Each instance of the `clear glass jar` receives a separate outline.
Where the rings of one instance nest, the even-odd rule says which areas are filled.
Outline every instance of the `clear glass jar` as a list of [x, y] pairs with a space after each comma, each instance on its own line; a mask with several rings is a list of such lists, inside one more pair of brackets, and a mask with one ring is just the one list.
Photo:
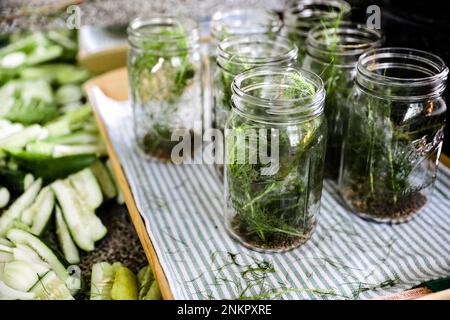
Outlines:
[[302, 67], [319, 75], [324, 82], [326, 92], [325, 107], [325, 113], [328, 123], [328, 129], [327, 148], [325, 164], [325, 177], [330, 178], [337, 181], [338, 177], [341, 155], [342, 141], [346, 124], [345, 108], [349, 94], [353, 86], [353, 81], [356, 74], [355, 66], [361, 54], [371, 49], [381, 46], [383, 38], [381, 32], [361, 25], [348, 22], [343, 22], [334, 27], [317, 26], [311, 30], [306, 41], [306, 53]]
[[233, 36], [254, 35], [259, 35], [263, 34], [268, 35], [277, 35], [282, 26], [282, 22], [279, 16], [276, 12], [267, 10], [260, 8], [236, 8], [234, 9], [225, 9], [215, 12], [211, 21], [211, 34], [214, 47], [217, 46], [220, 41]]
[[342, 0], [298, 0], [289, 2], [283, 14], [284, 28], [283, 26], [282, 35], [289, 38], [296, 44], [299, 49], [298, 60], [300, 64], [303, 60], [306, 47], [305, 43], [309, 31], [317, 25], [328, 25], [337, 24], [350, 16], [351, 6], [346, 2]]
[[227, 38], [219, 44], [217, 51], [217, 67], [213, 79], [214, 114], [213, 127], [223, 130], [225, 126], [226, 119], [231, 109], [231, 85], [234, 77], [238, 74], [251, 68], [259, 66], [268, 65], [290, 66], [296, 63], [298, 48], [288, 39], [279, 36], [275, 37], [264, 35], [255, 35], [253, 36], [238, 36]]
[[441, 58], [426, 52], [404, 48], [385, 48], [368, 51], [361, 56], [358, 62], [354, 88], [348, 101], [349, 116], [347, 133], [344, 140], [342, 168], [339, 180], [339, 189], [349, 207], [360, 216], [381, 222], [399, 223], [411, 219], [427, 201], [435, 179], [443, 139], [446, 105], [442, 97], [448, 73], [448, 69]]
[[[128, 28], [128, 38], [130, 46], [128, 61], [130, 92], [134, 115], [134, 126], [137, 142], [141, 150], [146, 154], [164, 160], [170, 160], [172, 148], [178, 143], [178, 133], [189, 134], [193, 141], [195, 135], [201, 135], [202, 127], [194, 124], [202, 119], [202, 67], [199, 49], [199, 34], [196, 21], [174, 17], [151, 17], [149, 18], [138, 18], [132, 21]], [[172, 134], [177, 131], [176, 139], [172, 139]]]
[[236, 76], [232, 85], [232, 111], [226, 125], [225, 136], [225, 185], [226, 207], [225, 215], [227, 228], [231, 235], [250, 249], [268, 252], [282, 252], [296, 247], [307, 241], [313, 232], [320, 206], [323, 164], [325, 154], [326, 122], [323, 113], [325, 93], [321, 79], [313, 73], [289, 67], [265, 66], [249, 70]]

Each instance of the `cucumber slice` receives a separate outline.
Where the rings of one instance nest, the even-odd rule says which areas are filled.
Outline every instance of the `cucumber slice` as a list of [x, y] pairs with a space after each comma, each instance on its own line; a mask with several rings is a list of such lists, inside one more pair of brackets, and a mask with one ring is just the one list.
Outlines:
[[56, 206], [55, 216], [56, 224], [56, 232], [59, 242], [60, 247], [67, 261], [71, 264], [78, 264], [80, 261], [79, 253], [77, 248], [71, 236], [68, 228], [65, 222], [60, 207]]
[[37, 282], [39, 278], [33, 267], [28, 263], [24, 261], [12, 261], [5, 264], [3, 271], [3, 275], [2, 279], [6, 285], [12, 288], [17, 290], [26, 292]]
[[12, 248], [15, 245], [7, 239], [2, 237], [0, 237], [0, 245], [7, 246]]
[[107, 230], [95, 213], [86, 206], [77, 194], [75, 190], [67, 180], [59, 180], [52, 183], [52, 188], [57, 198], [62, 210], [64, 219], [75, 242], [80, 248], [86, 251], [90, 251], [94, 250], [94, 243], [102, 238], [106, 235]]
[[45, 135], [45, 130], [41, 126], [36, 124], [37, 125], [32, 125], [27, 127], [20, 131], [1, 139], [0, 142], [0, 149], [6, 149], [4, 150], [17, 148], [19, 149], [25, 147], [28, 143], [37, 139], [43, 135]]
[[112, 300], [137, 300], [138, 296], [138, 291], [136, 278], [132, 271], [126, 267], [122, 266], [116, 269], [115, 276], [113, 284], [111, 291], [111, 296]]
[[103, 197], [102, 192], [98, 183], [94, 175], [90, 169], [86, 168], [68, 177], [72, 185], [78, 193], [80, 197], [84, 202], [91, 210], [95, 210], [101, 205], [103, 201]]
[[50, 270], [49, 264], [42, 260], [39, 256], [33, 249], [26, 245], [22, 244], [17, 244], [13, 249], [14, 260], [28, 262], [39, 276], [43, 275]]
[[51, 216], [55, 203], [55, 199], [54, 195], [52, 191], [48, 186], [43, 189], [44, 194], [42, 196], [41, 201], [36, 204], [35, 210], [32, 216], [32, 220], [31, 233], [39, 236], [43, 233], [50, 220]]
[[28, 208], [24, 210], [21, 216], [21, 221], [27, 225], [32, 226], [32, 233], [36, 235], [40, 235], [47, 223], [49, 219], [54, 206], [54, 195], [49, 187], [44, 187], [39, 193], [36, 198], [32, 205]]
[[115, 197], [117, 194], [117, 192], [115, 184], [112, 178], [104, 164], [100, 161], [96, 161], [90, 167], [92, 171], [100, 185], [101, 189], [103, 193], [107, 199], [111, 199]]
[[11, 288], [4, 283], [4, 282], [0, 280], [0, 300], [30, 300], [34, 299], [35, 295], [34, 293], [28, 292], [24, 292]]
[[83, 94], [81, 89], [80, 86], [71, 84], [61, 86], [56, 92], [56, 95], [55, 95], [57, 103], [62, 104], [62, 105], [72, 103], [80, 100], [83, 98]]
[[115, 277], [115, 271], [119, 266], [115, 266], [110, 264], [106, 262], [101, 262], [93, 265], [92, 269], [91, 282], [90, 300], [111, 300], [111, 291]]
[[150, 267], [146, 266], [147, 267], [144, 267], [139, 271], [137, 276], [139, 284], [139, 299], [142, 300], [147, 294], [154, 280], [154, 276], [152, 271]]
[[39, 279], [31, 289], [30, 292], [34, 294], [36, 300], [74, 300], [74, 299], [69, 290], [63, 281], [58, 277], [54, 271], [49, 271], [40, 279]]
[[116, 201], [119, 205], [123, 205], [125, 202], [123, 194], [120, 189], [118, 181], [116, 176], [113, 170], [112, 164], [109, 158], [106, 161], [106, 166], [110, 175], [112, 178], [114, 182], [115, 186], [117, 192]]
[[13, 223], [14, 219], [19, 219], [23, 211], [32, 204], [41, 188], [42, 183], [42, 179], [38, 179], [20, 196], [0, 218], [0, 236], [4, 236]]
[[25, 231], [17, 229], [10, 229], [7, 234], [7, 238], [17, 245], [18, 244], [24, 244], [32, 248], [51, 268], [64, 283], [68, 280], [69, 276], [68, 272], [65, 267], [49, 247], [42, 242], [39, 238]]
[[0, 244], [0, 263], [3, 263], [11, 261], [14, 259], [13, 253], [13, 249], [11, 247], [4, 245]]
[[24, 190], [26, 190], [32, 185], [35, 180], [34, 176], [30, 173], [27, 173], [24, 178]]
[[13, 123], [15, 124], [5, 125], [1, 127], [0, 128], [0, 140], [4, 139], [14, 134], [21, 132], [23, 129], [23, 125], [18, 123]]
[[7, 188], [3, 187], [0, 187], [0, 208], [2, 208], [6, 207], [10, 200], [10, 194]]
[[149, 290], [143, 299], [144, 300], [162, 300], [162, 295], [160, 291], [160, 289], [156, 280], [152, 282], [152, 285], [151, 285]]

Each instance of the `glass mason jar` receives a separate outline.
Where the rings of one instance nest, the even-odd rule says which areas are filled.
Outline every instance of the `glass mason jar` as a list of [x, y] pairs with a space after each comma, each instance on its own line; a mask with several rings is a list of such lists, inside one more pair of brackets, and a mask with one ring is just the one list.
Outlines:
[[442, 97], [448, 73], [448, 69], [441, 58], [426, 52], [404, 48], [385, 48], [372, 50], [363, 54], [358, 61], [354, 88], [348, 101], [349, 117], [347, 134], [344, 140], [342, 168], [339, 180], [339, 189], [349, 207], [360, 216], [381, 222], [399, 223], [411, 219], [427, 201], [435, 179], [443, 138], [443, 130], [445, 121], [446, 105]]
[[304, 58], [306, 46], [305, 42], [309, 31], [317, 25], [328, 25], [337, 24], [350, 16], [351, 6], [346, 2], [342, 0], [298, 0], [289, 2], [283, 14], [284, 28], [283, 26], [282, 35], [289, 38], [296, 44], [299, 49], [298, 60], [300, 64]]
[[174, 17], [153, 17], [149, 18], [138, 18], [132, 21], [128, 28], [128, 38], [130, 46], [128, 61], [130, 92], [133, 107], [134, 119], [134, 128], [138, 145], [145, 154], [161, 159], [170, 160], [172, 148], [180, 141], [171, 139], [173, 132], [182, 133], [185, 138], [188, 134], [193, 142], [194, 135], [201, 135], [202, 126], [195, 125], [197, 121], [202, 121], [202, 67], [199, 49], [199, 34], [196, 21]]
[[309, 239], [314, 229], [319, 211], [322, 187], [322, 176], [326, 137], [326, 123], [323, 113], [325, 93], [321, 79], [313, 73], [289, 67], [265, 66], [251, 69], [236, 76], [232, 85], [232, 111], [226, 125], [225, 136], [225, 168], [226, 226], [231, 235], [250, 249], [269, 252], [282, 252], [301, 245]]
[[295, 64], [297, 56], [297, 47], [288, 39], [278, 36], [274, 38], [266, 35], [255, 35], [253, 36], [238, 36], [227, 38], [219, 44], [217, 51], [217, 67], [213, 79], [214, 114], [213, 127], [223, 131], [227, 117], [231, 108], [231, 86], [233, 79], [237, 74], [254, 67], [266, 65], [290, 66]]
[[211, 34], [214, 47], [218, 45], [223, 40], [232, 36], [255, 35], [259, 35], [263, 34], [270, 35], [277, 35], [282, 26], [282, 22], [279, 16], [276, 12], [258, 8], [237, 8], [235, 9], [225, 9], [215, 12], [211, 21]]
[[326, 92], [325, 107], [325, 113], [328, 123], [327, 149], [325, 163], [325, 177], [330, 178], [337, 181], [341, 156], [342, 141], [348, 117], [345, 116], [347, 101], [350, 92], [353, 87], [353, 81], [356, 74], [355, 66], [361, 54], [371, 49], [381, 46], [383, 38], [380, 32], [361, 25], [348, 22], [343, 22], [335, 27], [316, 26], [311, 30], [306, 41], [306, 53], [302, 67], [317, 74], [322, 78]]

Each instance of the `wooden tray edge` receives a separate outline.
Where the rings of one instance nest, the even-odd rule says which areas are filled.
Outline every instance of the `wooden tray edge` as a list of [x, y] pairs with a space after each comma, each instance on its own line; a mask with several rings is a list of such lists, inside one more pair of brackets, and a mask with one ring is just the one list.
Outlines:
[[[154, 273], [155, 277], [158, 282], [162, 295], [165, 300], [175, 300], [171, 290], [164, 271], [160, 263], [155, 249], [146, 230], [145, 224], [137, 207], [129, 185], [111, 142], [104, 124], [94, 104], [91, 90], [95, 85], [104, 91], [106, 82], [111, 83], [111, 78], [123, 77], [126, 72], [125, 68], [120, 69], [114, 70], [92, 79], [85, 84], [84, 88], [92, 107], [100, 131], [105, 143], [107, 151], [111, 161], [114, 172], [116, 176], [125, 200], [125, 203], [127, 207], [138, 236]], [[120, 90], [114, 92], [114, 94], [109, 97], [119, 100], [127, 99], [124, 95], [124, 90]], [[105, 90], [106, 94], [110, 90]]]

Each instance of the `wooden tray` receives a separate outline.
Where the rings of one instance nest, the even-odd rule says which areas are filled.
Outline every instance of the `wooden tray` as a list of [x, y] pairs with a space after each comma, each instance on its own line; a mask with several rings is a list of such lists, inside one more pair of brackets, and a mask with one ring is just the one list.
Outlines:
[[[173, 295], [170, 289], [167, 279], [161, 266], [152, 243], [147, 232], [144, 222], [138, 210], [130, 188], [126, 178], [116, 154], [109, 139], [103, 123], [93, 108], [101, 134], [103, 138], [115, 173], [122, 192], [124, 196], [126, 205], [137, 233], [154, 273], [155, 277], [159, 284], [162, 295], [165, 300], [173, 300]], [[126, 68], [122, 68], [97, 77], [87, 82], [84, 87], [89, 99], [90, 88], [97, 86], [104, 91], [105, 94], [114, 99], [119, 100], [128, 100], [128, 87], [122, 85], [128, 81]]]
[[[139, 212], [135, 201], [121, 165], [109, 139], [105, 127], [98, 114], [96, 113], [97, 119], [101, 133], [105, 141], [108, 153], [111, 159], [114, 171], [118, 178], [121, 189], [124, 195], [126, 204], [140, 240], [147, 256], [155, 273], [156, 278], [160, 286], [164, 299], [173, 299], [174, 297], [170, 289], [168, 281], [159, 261], [154, 247], [151, 241], [143, 220]], [[90, 81], [84, 86], [89, 97], [91, 90], [94, 86], [99, 87], [106, 95], [115, 100], [128, 100], [128, 86], [123, 84], [128, 84], [126, 68], [122, 68], [117, 70], [109, 72]], [[450, 159], [442, 154], [441, 161], [445, 166], [450, 167]]]

